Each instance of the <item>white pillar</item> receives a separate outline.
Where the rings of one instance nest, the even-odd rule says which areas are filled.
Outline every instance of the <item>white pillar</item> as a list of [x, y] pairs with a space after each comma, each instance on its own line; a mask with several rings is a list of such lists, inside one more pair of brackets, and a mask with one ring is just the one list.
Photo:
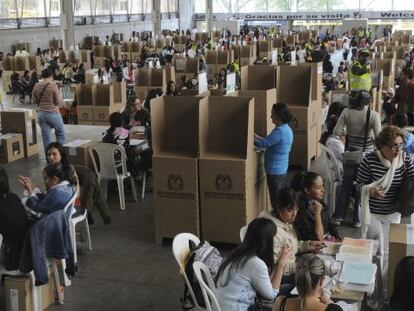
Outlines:
[[205, 0], [206, 2], [206, 12], [205, 17], [206, 25], [206, 29], [208, 33], [211, 33], [212, 29], [213, 13], [213, 5], [212, 0]]
[[161, 34], [161, 10], [160, 8], [161, 0], [153, 0], [152, 23], [153, 21], [154, 25], [154, 34], [158, 36], [162, 35]]
[[71, 46], [75, 47], [74, 23], [74, 16], [73, 9], [74, 5], [73, 0], [60, 0], [61, 8], [61, 20], [60, 27], [62, 35], [63, 47], [64, 50], [68, 50]]

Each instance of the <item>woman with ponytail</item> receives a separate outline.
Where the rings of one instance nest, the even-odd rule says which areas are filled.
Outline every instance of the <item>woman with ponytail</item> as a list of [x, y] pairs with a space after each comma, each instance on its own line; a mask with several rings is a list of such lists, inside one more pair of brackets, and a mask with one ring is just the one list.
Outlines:
[[290, 298], [282, 296], [279, 296], [273, 307], [273, 311], [342, 311], [342, 308], [334, 303], [328, 298], [322, 294], [323, 285], [325, 273], [325, 266], [323, 260], [313, 254], [305, 254], [298, 259], [295, 276], [297, 289], [299, 296], [294, 298]]

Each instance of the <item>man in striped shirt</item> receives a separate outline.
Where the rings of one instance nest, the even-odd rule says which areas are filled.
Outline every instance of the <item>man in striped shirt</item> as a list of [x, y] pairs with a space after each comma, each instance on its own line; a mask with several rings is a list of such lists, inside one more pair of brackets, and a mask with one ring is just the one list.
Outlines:
[[42, 73], [43, 81], [36, 84], [33, 88], [32, 103], [37, 105], [38, 117], [38, 121], [41, 131], [45, 151], [51, 140], [51, 128], [55, 130], [56, 139], [60, 144], [64, 145], [65, 141], [65, 134], [63, 120], [58, 108], [62, 103], [62, 99], [60, 95], [58, 87], [52, 77], [52, 71], [49, 69], [44, 69]]

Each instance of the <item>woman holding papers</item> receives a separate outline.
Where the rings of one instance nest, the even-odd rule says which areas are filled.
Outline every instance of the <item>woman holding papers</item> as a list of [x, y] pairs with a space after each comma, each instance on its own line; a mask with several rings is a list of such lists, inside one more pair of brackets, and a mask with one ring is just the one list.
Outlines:
[[294, 224], [297, 233], [300, 240], [336, 241], [341, 240], [337, 229], [331, 218], [329, 209], [323, 201], [324, 193], [323, 181], [321, 176], [313, 172], [299, 172], [297, 176], [294, 177], [292, 184], [292, 188], [300, 193], [298, 200], [299, 209]]
[[288, 245], [292, 247], [292, 256], [290, 256], [284, 270], [282, 281], [282, 285], [280, 290], [281, 294], [288, 294], [294, 287], [295, 282], [294, 278], [296, 267], [296, 260], [295, 255], [305, 252], [319, 251], [323, 247], [323, 242], [319, 241], [299, 241], [293, 225], [292, 225], [296, 217], [298, 211], [297, 198], [296, 194], [290, 188], [284, 188], [279, 191], [278, 198], [278, 203], [276, 208], [269, 211], [263, 211], [259, 217], [268, 219], [274, 222], [278, 229], [276, 234], [274, 237], [273, 250], [275, 262], [279, 260], [281, 254], [284, 247]]
[[262, 149], [266, 149], [265, 154], [265, 169], [267, 176], [267, 181], [272, 207], [275, 209], [277, 205], [277, 197], [278, 191], [282, 188], [288, 167], [289, 163], [289, 155], [293, 142], [293, 132], [289, 125], [292, 117], [286, 104], [281, 103], [273, 104], [271, 115], [272, 122], [275, 124], [275, 127], [269, 135], [264, 138], [255, 135], [255, 139], [254, 144], [256, 148]]
[[313, 254], [307, 254], [302, 256], [298, 259], [296, 273], [296, 284], [299, 296], [294, 298], [290, 298], [283, 296], [278, 297], [273, 307], [273, 311], [294, 311], [298, 310], [311, 311], [342, 311], [343, 309], [328, 298], [322, 294], [323, 283], [326, 272], [324, 261], [315, 255]]
[[390, 227], [390, 223], [400, 223], [401, 219], [401, 215], [396, 209], [399, 192], [403, 185], [404, 180], [404, 176], [408, 176], [414, 182], [414, 166], [413, 161], [408, 154], [402, 152], [404, 135], [402, 131], [396, 126], [386, 126], [375, 139], [376, 150], [367, 154], [362, 160], [358, 168], [356, 181], [358, 187], [361, 192], [361, 206], [362, 234], [364, 238], [374, 239], [379, 242], [379, 247], [376, 256], [381, 266], [384, 289], [383, 287], [383, 293], [379, 296], [380, 301], [383, 294], [386, 294], [387, 275], [388, 267], [389, 235]]

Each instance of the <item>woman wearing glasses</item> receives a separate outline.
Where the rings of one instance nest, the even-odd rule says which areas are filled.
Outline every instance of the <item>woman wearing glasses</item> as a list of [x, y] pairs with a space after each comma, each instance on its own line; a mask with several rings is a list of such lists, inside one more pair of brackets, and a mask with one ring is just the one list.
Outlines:
[[388, 249], [390, 224], [395, 223], [400, 223], [401, 219], [401, 214], [395, 209], [399, 194], [399, 192], [402, 188], [405, 174], [414, 182], [414, 166], [413, 161], [408, 154], [402, 151], [404, 134], [397, 126], [386, 126], [375, 139], [375, 144], [376, 150], [365, 155], [358, 168], [357, 177], [357, 186], [361, 194], [361, 201], [362, 231], [364, 237], [378, 241], [379, 247], [376, 256], [380, 264], [383, 281], [383, 293], [379, 292], [379, 300], [386, 292], [388, 261]]
[[[346, 135], [346, 150], [343, 157], [343, 168], [344, 174], [341, 188], [337, 200], [333, 217], [335, 225], [339, 226], [344, 219], [346, 214], [346, 210], [351, 194], [354, 189], [354, 183], [360, 158], [362, 152], [368, 152], [373, 150], [372, 139], [381, 131], [381, 122], [379, 114], [368, 107], [371, 100], [369, 93], [364, 91], [352, 91], [349, 97], [349, 106], [341, 114], [333, 131], [333, 134], [339, 137]], [[353, 222], [354, 227], [360, 228], [359, 209], [359, 195], [355, 194]], [[358, 158], [353, 158], [354, 154]]]

